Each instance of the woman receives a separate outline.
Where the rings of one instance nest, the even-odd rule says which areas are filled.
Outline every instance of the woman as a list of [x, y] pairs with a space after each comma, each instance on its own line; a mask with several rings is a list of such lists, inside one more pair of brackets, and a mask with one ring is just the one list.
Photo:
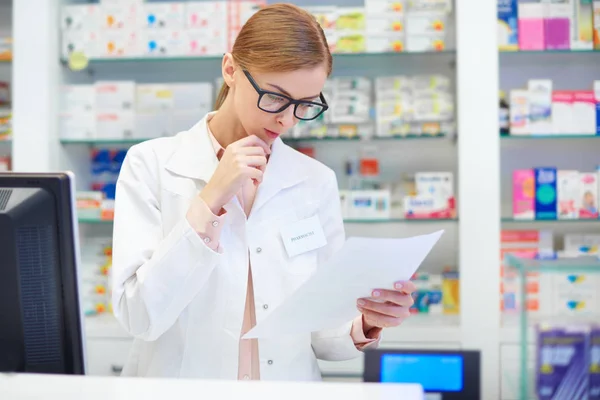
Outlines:
[[[123, 375], [268, 380], [320, 380], [317, 359], [344, 360], [358, 356], [365, 346], [377, 346], [382, 327], [397, 326], [409, 313], [413, 283], [400, 282], [394, 290], [376, 290], [372, 295], [380, 299], [357, 299], [358, 317], [338, 329], [266, 340], [241, 340], [241, 336], [278, 306], [342, 245], [345, 239], [336, 179], [332, 170], [284, 145], [279, 137], [302, 119], [314, 119], [328, 108], [321, 91], [333, 65], [323, 31], [311, 15], [293, 5], [277, 4], [261, 9], [243, 27], [230, 54], [223, 56], [222, 69], [224, 83], [214, 111], [189, 130], [173, 137], [152, 140], [130, 148], [117, 183], [113, 258], [113, 306], [116, 317], [136, 341]], [[323, 246], [314, 245], [299, 254], [287, 253], [281, 234], [296, 222], [316, 216], [314, 227], [323, 231], [328, 242]]]

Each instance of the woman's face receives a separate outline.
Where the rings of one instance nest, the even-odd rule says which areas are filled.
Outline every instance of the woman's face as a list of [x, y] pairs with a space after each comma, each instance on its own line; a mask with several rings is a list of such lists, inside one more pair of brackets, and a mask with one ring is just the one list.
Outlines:
[[[294, 106], [292, 105], [280, 113], [269, 113], [262, 110], [257, 107], [259, 95], [243, 71], [239, 67], [234, 74], [235, 86], [233, 102], [238, 116], [243, 127], [248, 135], [255, 135], [270, 145], [281, 135], [285, 133], [299, 121], [294, 115]], [[263, 90], [282, 94], [297, 100], [320, 101], [319, 96], [325, 84], [327, 76], [325, 65], [310, 69], [303, 69], [290, 72], [276, 72], [264, 73], [249, 71], [256, 84]]]

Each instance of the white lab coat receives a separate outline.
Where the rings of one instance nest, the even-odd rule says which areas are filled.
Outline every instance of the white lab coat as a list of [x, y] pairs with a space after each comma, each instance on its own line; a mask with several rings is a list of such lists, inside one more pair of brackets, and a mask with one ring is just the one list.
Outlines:
[[[237, 379], [239, 342], [245, 305], [249, 260], [252, 266], [257, 324], [262, 320], [297, 288], [327, 259], [342, 246], [345, 238], [336, 178], [331, 169], [276, 140], [248, 219], [235, 196], [224, 208], [227, 212], [220, 239], [222, 253], [214, 252], [203, 242], [185, 218], [190, 203], [212, 176], [218, 164], [207, 130], [205, 118], [192, 128], [173, 137], [155, 139], [133, 146], [127, 154], [117, 184], [114, 229], [113, 258], [113, 307], [116, 318], [135, 339], [129, 359], [123, 371], [125, 376], [145, 376]], [[352, 321], [337, 329], [259, 341], [260, 375], [263, 380], [321, 380], [317, 358], [331, 361], [351, 359], [360, 355], [350, 335]], [[327, 242], [325, 247], [289, 258], [280, 237], [280, 229], [284, 226], [318, 214]]]

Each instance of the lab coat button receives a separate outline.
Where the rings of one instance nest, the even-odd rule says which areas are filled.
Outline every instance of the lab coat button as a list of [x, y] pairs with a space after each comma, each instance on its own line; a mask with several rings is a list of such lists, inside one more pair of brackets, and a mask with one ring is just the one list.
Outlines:
[[210, 244], [211, 239], [209, 237], [205, 237], [204, 240], [204, 242], [208, 244], [209, 242]]
[[257, 253], [261, 253], [262, 252], [262, 248], [258, 247], [256, 250]]
[[266, 311], [269, 307], [268, 304], [264, 304], [263, 307]]
[[273, 360], [268, 360], [267, 364], [268, 362], [268, 365], [272, 365], [273, 364]]
[[217, 227], [219, 224], [219, 222], [217, 221], [213, 221], [212, 224], [213, 227]]

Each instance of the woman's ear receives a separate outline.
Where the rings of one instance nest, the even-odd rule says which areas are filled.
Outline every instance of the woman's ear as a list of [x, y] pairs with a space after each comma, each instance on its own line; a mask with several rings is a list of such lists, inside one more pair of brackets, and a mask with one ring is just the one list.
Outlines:
[[231, 53], [226, 53], [223, 58], [222, 63], [222, 75], [225, 83], [232, 89], [235, 84], [234, 76], [235, 68], [235, 63], [233, 57]]

